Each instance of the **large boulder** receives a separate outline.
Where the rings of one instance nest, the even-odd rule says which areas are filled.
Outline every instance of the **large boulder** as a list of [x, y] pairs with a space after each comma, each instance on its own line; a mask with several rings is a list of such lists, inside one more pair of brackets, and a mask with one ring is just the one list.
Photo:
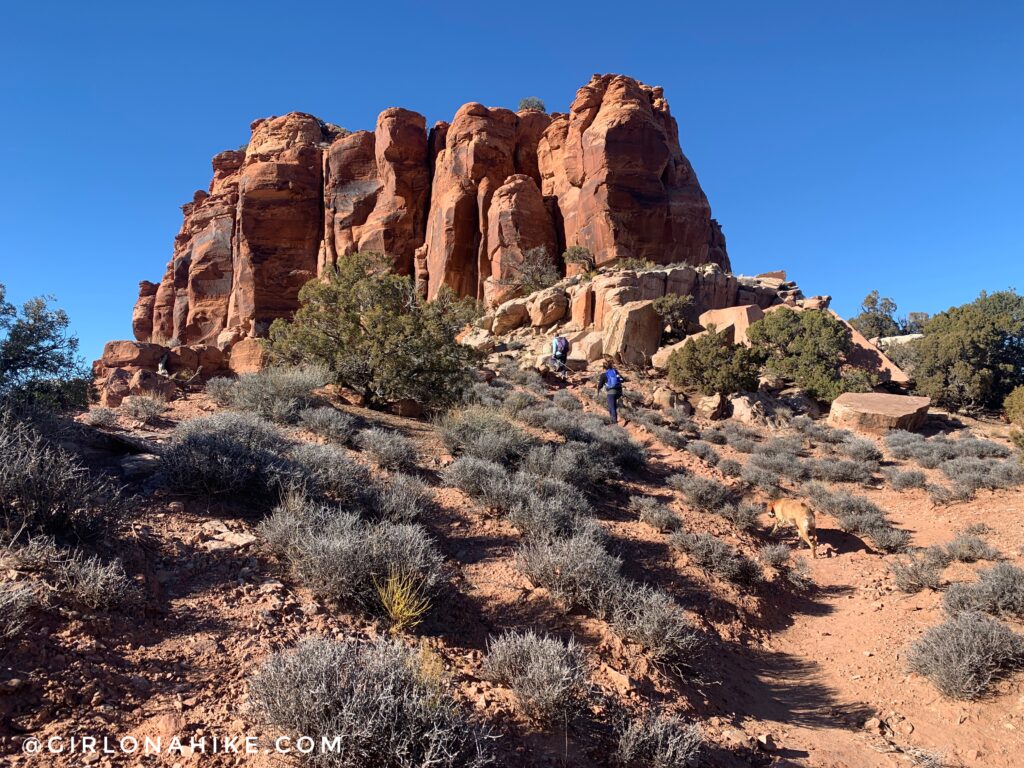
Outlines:
[[232, 373], [237, 375], [257, 372], [263, 369], [267, 363], [266, 349], [262, 340], [255, 338], [246, 338], [235, 344], [231, 349], [228, 365]]
[[646, 365], [659, 346], [664, 328], [662, 317], [654, 310], [652, 301], [635, 301], [613, 309], [610, 318], [604, 331], [603, 354], [622, 364], [629, 365]]
[[591, 282], [594, 296], [594, 308], [593, 323], [596, 330], [602, 330], [605, 325], [606, 319], [614, 309], [631, 302], [640, 300], [640, 292], [639, 283], [636, 273], [629, 271], [600, 276]]
[[688, 343], [700, 337], [706, 333], [704, 330], [688, 336], [682, 340], [662, 347], [651, 357], [651, 366], [656, 369], [661, 370], [667, 370], [668, 366], [668, 362], [673, 352], [682, 348]]
[[695, 410], [696, 416], [708, 420], [717, 420], [725, 417], [728, 412], [729, 406], [729, 402], [725, 397], [720, 394], [714, 394], [701, 397], [698, 401]]
[[560, 320], [564, 317], [569, 305], [568, 298], [565, 292], [559, 287], [552, 287], [540, 291], [532, 295], [529, 300], [528, 309], [531, 325], [535, 327], [547, 327]]
[[705, 328], [713, 325], [718, 333], [725, 333], [730, 343], [748, 345], [747, 332], [750, 325], [764, 317], [764, 313], [758, 305], [745, 305], [705, 311], [699, 317], [699, 324]]
[[931, 398], [918, 396], [899, 395], [883, 393], [844, 393], [833, 401], [827, 422], [834, 427], [851, 429], [856, 431], [880, 435], [894, 429], [913, 431], [920, 428], [926, 419]]
[[503, 335], [525, 324], [529, 319], [528, 298], [518, 298], [507, 301], [494, 309], [491, 331], [497, 336]]
[[595, 297], [592, 285], [588, 283], [569, 287], [570, 315], [570, 322], [576, 328], [581, 330], [591, 325], [594, 320], [594, 305]]
[[100, 362], [104, 368], [130, 367], [135, 368], [150, 368], [155, 370], [160, 362], [168, 352], [167, 348], [158, 344], [128, 341], [111, 341], [106, 344]]
[[591, 332], [583, 335], [579, 339], [572, 342], [569, 359], [573, 360], [577, 360], [588, 364], [601, 359], [603, 352], [603, 334], [599, 332]]

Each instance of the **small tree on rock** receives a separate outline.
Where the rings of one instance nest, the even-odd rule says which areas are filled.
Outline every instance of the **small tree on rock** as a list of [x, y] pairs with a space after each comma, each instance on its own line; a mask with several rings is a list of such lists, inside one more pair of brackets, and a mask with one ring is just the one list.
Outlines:
[[546, 107], [544, 102], [539, 97], [533, 96], [528, 96], [520, 100], [518, 110], [521, 111], [528, 110], [533, 111], [546, 112]]
[[511, 275], [499, 281], [499, 285], [514, 287], [523, 295], [528, 295], [534, 292], [554, 285], [561, 277], [552, 257], [544, 247], [538, 247], [525, 250], [520, 261], [511, 266]]
[[675, 294], [667, 294], [653, 300], [652, 308], [661, 316], [664, 322], [669, 328], [667, 335], [669, 339], [679, 339], [686, 335], [689, 327], [689, 317], [693, 309], [694, 301], [691, 295], [682, 296]]
[[299, 293], [300, 307], [292, 320], [276, 319], [270, 328], [270, 355], [273, 362], [292, 364], [321, 363], [333, 372], [336, 382], [360, 392], [369, 406], [376, 407], [407, 398], [429, 407], [442, 407], [460, 400], [465, 389], [472, 381], [471, 368], [477, 356], [473, 350], [456, 342], [455, 337], [477, 313], [472, 301], [458, 299], [445, 288], [429, 303], [420, 298], [410, 277], [390, 273], [391, 259], [376, 253], [356, 253], [342, 259], [323, 279], [311, 280]]
[[589, 249], [582, 246], [574, 245], [568, 247], [563, 254], [563, 259], [567, 265], [576, 266], [582, 273], [589, 273], [596, 270], [596, 261], [593, 255]]

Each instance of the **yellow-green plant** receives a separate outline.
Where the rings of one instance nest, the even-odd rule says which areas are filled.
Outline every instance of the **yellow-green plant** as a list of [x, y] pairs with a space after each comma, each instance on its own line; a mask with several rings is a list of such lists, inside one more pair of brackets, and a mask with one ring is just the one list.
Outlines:
[[425, 594], [422, 583], [413, 574], [391, 571], [385, 583], [376, 585], [378, 599], [391, 625], [390, 630], [392, 634], [398, 634], [412, 629], [419, 625], [431, 606], [430, 598]]

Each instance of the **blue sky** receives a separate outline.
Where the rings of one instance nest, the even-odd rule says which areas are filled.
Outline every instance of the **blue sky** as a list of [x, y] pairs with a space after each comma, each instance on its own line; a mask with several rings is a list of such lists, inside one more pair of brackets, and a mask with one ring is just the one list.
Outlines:
[[0, 35], [0, 143], [3, 153], [0, 193], [0, 278], [14, 301], [49, 292], [69, 311], [87, 359], [97, 358], [105, 340], [130, 337], [130, 315], [139, 279], [159, 280], [181, 221], [178, 207], [209, 182], [211, 155], [246, 142], [251, 119], [300, 109], [351, 129], [371, 128], [379, 111], [395, 104], [422, 112], [430, 122], [451, 117], [466, 100], [513, 107], [526, 95], [539, 95], [551, 110], [563, 111], [593, 72], [620, 72], [664, 88], [680, 127], [681, 141], [724, 228], [735, 271], [749, 273], [784, 267], [807, 293], [831, 293], [837, 310], [849, 316], [872, 287], [894, 298], [902, 311], [935, 311], [972, 299], [981, 289], [1024, 288], [1024, 9], [1017, 2], [655, 2], [610, 4], [567, 2], [288, 4], [209, 2], [201, 3], [22, 3], [7, 6]]

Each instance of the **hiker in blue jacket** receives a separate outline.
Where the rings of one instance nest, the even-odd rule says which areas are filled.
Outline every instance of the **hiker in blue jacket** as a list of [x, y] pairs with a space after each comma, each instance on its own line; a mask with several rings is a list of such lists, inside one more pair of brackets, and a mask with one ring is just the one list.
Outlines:
[[611, 423], [618, 423], [617, 410], [618, 402], [622, 395], [622, 388], [623, 378], [610, 360], [605, 360], [604, 365], [605, 370], [600, 375], [597, 389], [599, 394], [603, 387], [607, 394], [607, 406]]

